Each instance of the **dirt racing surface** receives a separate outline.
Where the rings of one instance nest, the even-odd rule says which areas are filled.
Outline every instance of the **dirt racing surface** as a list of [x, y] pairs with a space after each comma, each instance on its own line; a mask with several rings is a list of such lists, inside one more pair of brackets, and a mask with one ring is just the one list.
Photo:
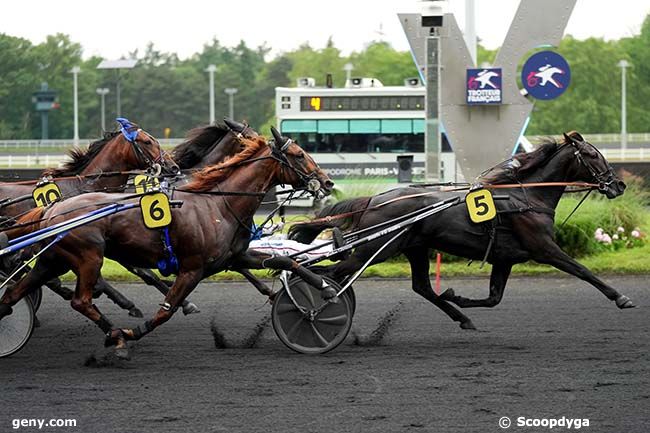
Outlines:
[[[132, 346], [132, 361], [116, 361], [104, 351], [102, 333], [55, 295], [47, 292], [38, 315], [42, 325], [21, 352], [0, 361], [0, 431], [39, 431], [35, 427], [13, 430], [14, 419], [76, 419], [77, 427], [44, 428], [40, 431], [120, 432], [497, 432], [501, 417], [510, 417], [510, 431], [549, 431], [548, 419], [579, 419], [582, 432], [648, 432], [650, 428], [650, 335], [649, 330], [650, 276], [604, 278], [638, 304], [636, 309], [620, 311], [594, 288], [574, 278], [512, 278], [502, 303], [494, 309], [465, 309], [479, 331], [464, 331], [428, 302], [411, 291], [407, 280], [363, 280], [355, 286], [358, 301], [352, 334], [341, 346], [326, 355], [308, 356], [291, 352], [276, 338], [268, 319], [271, 309], [250, 285], [242, 283], [203, 283], [191, 297], [203, 311], [187, 318], [179, 312], [172, 320]], [[154, 289], [139, 285], [117, 285], [150, 317], [162, 300]], [[453, 287], [460, 296], [486, 297], [487, 279], [445, 280], [443, 287]], [[131, 319], [103, 298], [95, 302], [119, 326], [136, 325], [144, 319]], [[546, 426], [517, 426], [518, 418], [540, 423], [547, 418]], [[568, 427], [557, 426], [551, 431], [567, 431]]]

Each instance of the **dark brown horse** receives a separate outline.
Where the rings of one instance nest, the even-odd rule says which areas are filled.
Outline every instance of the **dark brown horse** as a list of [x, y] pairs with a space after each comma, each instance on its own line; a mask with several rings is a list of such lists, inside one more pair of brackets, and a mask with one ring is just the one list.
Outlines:
[[[565, 253], [554, 240], [554, 210], [565, 190], [565, 185], [552, 187], [514, 188], [499, 190], [499, 194], [508, 194], [509, 200], [496, 202], [498, 216], [494, 222], [476, 224], [471, 221], [464, 201], [411, 227], [407, 233], [384, 250], [372, 263], [379, 263], [402, 252], [406, 256], [411, 266], [413, 290], [441, 309], [464, 329], [475, 329], [471, 321], [450, 303], [463, 307], [494, 307], [501, 301], [512, 266], [529, 260], [551, 265], [590, 283], [621, 308], [633, 307], [632, 302]], [[610, 199], [623, 194], [625, 186], [599, 151], [575, 132], [564, 136], [564, 143], [547, 142], [532, 153], [516, 155], [477, 181], [486, 184], [524, 184], [534, 182], [560, 182], [579, 181], [592, 182], [600, 185], [599, 191]], [[308, 244], [325, 228], [337, 226], [354, 230], [368, 227], [408, 213], [444, 199], [465, 194], [454, 192], [429, 192], [423, 188], [401, 188], [375, 196], [342, 201], [321, 211], [317, 222], [294, 225], [289, 237]], [[434, 292], [429, 279], [430, 253], [432, 249], [475, 260], [482, 260], [488, 251], [487, 261], [493, 265], [490, 281], [489, 296], [483, 299], [470, 299], [457, 295], [451, 288], [438, 297]], [[356, 248], [351, 258], [326, 268], [324, 272], [341, 282], [360, 268], [384, 242], [385, 237]], [[347, 212], [358, 212], [346, 218], [326, 220], [321, 218]], [[376, 209], [379, 204], [414, 194], [421, 196], [396, 201]]]
[[[135, 329], [115, 329], [111, 322], [92, 303], [92, 289], [98, 279], [104, 256], [130, 266], [151, 268], [166, 255], [159, 230], [150, 230], [144, 227], [140, 211], [136, 209], [113, 215], [73, 230], [57, 244], [40, 256], [32, 270], [15, 285], [7, 290], [0, 301], [0, 319], [12, 312], [11, 306], [43, 282], [71, 269], [77, 277], [77, 286], [71, 306], [97, 324], [107, 336], [107, 343], [116, 345], [119, 355], [126, 356], [126, 340], [138, 339], [168, 320], [201, 279], [231, 267], [246, 253], [254, 214], [258, 208], [265, 192], [279, 184], [289, 184], [295, 187], [305, 187], [318, 181], [322, 193], [330, 193], [333, 184], [308, 154], [295, 143], [280, 137], [274, 129], [277, 145], [270, 145], [261, 137], [253, 140], [241, 139], [246, 148], [223, 164], [208, 167], [195, 175], [195, 179], [180, 191], [174, 192], [174, 199], [183, 201], [182, 208], [173, 210], [173, 219], [169, 228], [171, 243], [179, 264], [177, 277], [161, 308], [150, 321]], [[56, 204], [45, 211], [45, 220], [35, 226], [42, 228], [83, 214], [93, 209], [86, 207], [101, 202], [120, 200], [120, 195], [93, 193], [75, 197]], [[321, 278], [302, 268], [292, 260], [245, 261], [247, 265], [254, 265], [258, 267], [290, 269], [323, 290], [324, 297], [334, 296], [333, 290]], [[23, 220], [39, 220], [43, 213], [40, 209], [33, 212]], [[220, 196], [221, 191], [238, 191], [250, 194], [239, 196]], [[21, 228], [8, 231], [11, 238], [25, 233]]]

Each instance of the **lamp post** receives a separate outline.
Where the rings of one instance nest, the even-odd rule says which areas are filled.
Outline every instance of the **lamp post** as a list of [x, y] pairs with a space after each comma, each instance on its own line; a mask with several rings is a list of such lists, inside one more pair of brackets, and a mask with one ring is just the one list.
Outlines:
[[209, 73], [209, 101], [210, 124], [213, 124], [215, 121], [215, 104], [214, 81], [214, 74], [217, 69], [216, 65], [210, 64], [205, 71]]
[[234, 120], [234, 95], [238, 92], [238, 88], [225, 88], [224, 91], [229, 97], [229, 117]]
[[79, 142], [79, 135], [78, 112], [78, 75], [81, 70], [79, 66], [74, 66], [70, 71], [73, 75], [73, 100], [74, 122], [74, 130], [73, 141], [76, 147]]
[[105, 116], [105, 96], [110, 92], [108, 88], [97, 88], [96, 91], [97, 94], [100, 95], [101, 101], [101, 125], [102, 131], [106, 131]]
[[627, 60], [623, 59], [619, 61], [618, 65], [621, 69], [621, 148], [622, 154], [627, 148], [627, 136], [626, 113], [626, 69], [631, 66]]
[[135, 59], [122, 59], [110, 61], [108, 60], [103, 60], [97, 67], [97, 69], [117, 69], [116, 92], [116, 113], [117, 117], [121, 117], [121, 82], [120, 69], [131, 69], [136, 66], [137, 60]]
[[349, 63], [346, 63], [343, 67], [343, 69], [346, 73], [346, 87], [348, 86], [351, 80], [351, 74], [354, 68], [353, 64]]

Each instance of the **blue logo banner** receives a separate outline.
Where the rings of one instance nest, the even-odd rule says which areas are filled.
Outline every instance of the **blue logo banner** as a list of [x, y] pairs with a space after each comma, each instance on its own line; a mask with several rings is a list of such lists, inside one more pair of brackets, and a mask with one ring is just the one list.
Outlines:
[[521, 77], [523, 87], [527, 90], [530, 95], [536, 99], [547, 100], [553, 99], [558, 97], [565, 92], [570, 83], [571, 74], [568, 62], [558, 53], [551, 51], [542, 51], [531, 56], [524, 64]]
[[483, 68], [479, 69], [467, 69], [466, 94], [466, 101], [468, 105], [483, 104], [500, 104], [502, 101], [502, 73], [501, 68]]

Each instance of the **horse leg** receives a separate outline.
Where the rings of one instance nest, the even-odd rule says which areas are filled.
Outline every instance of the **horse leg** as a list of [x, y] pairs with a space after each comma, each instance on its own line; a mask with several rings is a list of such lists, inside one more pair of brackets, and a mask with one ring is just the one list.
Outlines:
[[0, 300], [0, 320], [13, 312], [11, 307], [33, 290], [37, 289], [50, 279], [55, 278], [68, 270], [63, 266], [51, 266], [51, 262], [45, 264], [39, 259], [31, 270], [18, 281], [15, 285], [8, 287]]
[[430, 263], [428, 258], [429, 248], [412, 248], [414, 249], [405, 250], [404, 253], [410, 263], [412, 276], [412, 289], [417, 293], [435, 305], [448, 315], [453, 321], [460, 322], [460, 328], [465, 329], [476, 330], [471, 320], [457, 309], [437, 295], [432, 288], [429, 276]]
[[182, 302], [198, 284], [203, 276], [203, 269], [198, 269], [179, 273], [172, 287], [169, 291], [162, 306], [156, 313], [152, 319], [135, 328], [112, 329], [109, 333], [106, 340], [106, 345], [116, 345], [118, 348], [121, 344], [125, 344], [126, 340], [139, 340], [159, 326], [163, 324], [171, 318]]
[[483, 307], [493, 307], [499, 304], [502, 299], [505, 287], [513, 265], [509, 264], [494, 264], [491, 273], [490, 282], [489, 297], [482, 299], [471, 299], [455, 295], [454, 289], [448, 289], [443, 293], [441, 294], [441, 298], [454, 303], [462, 308]]
[[104, 278], [100, 276], [94, 289], [95, 292], [99, 291], [107, 296], [112, 301], [121, 308], [128, 311], [129, 316], [141, 318], [143, 315], [140, 309], [135, 306], [134, 302], [129, 299], [109, 284]]
[[587, 268], [575, 260], [563, 251], [556, 243], [549, 239], [541, 249], [535, 251], [538, 252], [532, 258], [537, 262], [554, 266], [558, 269], [577, 277], [589, 283], [595, 287], [601, 292], [610, 300], [615, 301], [617, 307], [621, 309], [628, 308], [632, 308], [636, 305], [626, 296], [620, 293], [597, 277]]
[[[114, 327], [112, 323], [93, 303], [93, 290], [101, 277], [102, 258], [100, 253], [93, 255], [86, 252], [82, 261], [76, 262], [77, 266], [73, 268], [77, 277], [77, 281], [74, 298], [71, 301], [72, 308], [85, 316], [96, 324], [108, 338], [111, 332]], [[125, 339], [116, 342], [116, 355], [121, 358], [129, 359], [128, 348]]]
[[[127, 270], [142, 279], [146, 284], [154, 287], [165, 296], [169, 292], [171, 284], [164, 280], [160, 280], [155, 273], [148, 269], [142, 268], [136, 268], [123, 265]], [[201, 312], [200, 309], [193, 303], [185, 299], [182, 304], [183, 314], [187, 315]]]
[[74, 291], [67, 287], [63, 286], [61, 280], [57, 277], [46, 282], [45, 284], [48, 288], [61, 297], [65, 300], [71, 300], [74, 294]]

